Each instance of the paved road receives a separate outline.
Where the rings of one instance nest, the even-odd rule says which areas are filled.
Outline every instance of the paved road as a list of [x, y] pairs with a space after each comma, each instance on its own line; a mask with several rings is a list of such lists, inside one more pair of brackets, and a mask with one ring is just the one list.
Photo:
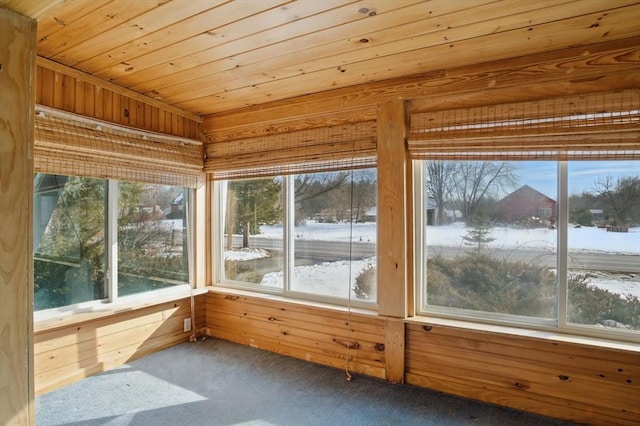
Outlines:
[[[350, 249], [348, 242], [343, 242], [308, 240], [295, 240], [296, 257], [313, 259], [317, 261], [333, 261], [349, 259], [360, 259], [376, 255], [374, 243], [360, 242], [354, 242]], [[640, 273], [640, 255], [584, 253], [569, 253], [569, 269], [596, 270], [614, 272], [629, 272]], [[493, 250], [493, 253], [515, 261], [531, 262], [550, 267], [556, 267], [556, 258], [553, 252], [523, 249], [505, 249]], [[463, 254], [468, 248], [434, 246], [428, 252], [427, 257], [438, 255], [452, 257]], [[250, 244], [254, 247], [260, 247], [273, 250], [282, 250], [282, 241], [267, 238], [251, 237]], [[237, 246], [242, 243], [239, 237], [234, 242]]]

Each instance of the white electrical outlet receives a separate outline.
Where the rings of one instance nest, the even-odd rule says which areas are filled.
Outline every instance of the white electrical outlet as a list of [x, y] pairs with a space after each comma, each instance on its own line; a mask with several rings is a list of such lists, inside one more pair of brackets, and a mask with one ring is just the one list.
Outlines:
[[191, 319], [189, 318], [185, 319], [184, 318], [183, 327], [183, 331], [186, 332], [190, 331], [191, 329]]

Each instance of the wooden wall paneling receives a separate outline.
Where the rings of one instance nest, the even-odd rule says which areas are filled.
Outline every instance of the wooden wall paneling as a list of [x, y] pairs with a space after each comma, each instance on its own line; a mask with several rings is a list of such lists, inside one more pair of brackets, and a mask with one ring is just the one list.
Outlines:
[[[640, 352], [558, 341], [432, 325], [409, 324], [407, 336], [407, 382], [413, 384], [555, 417], [593, 424], [634, 424], [640, 420], [640, 409], [636, 403], [640, 398]], [[598, 389], [598, 396], [594, 398], [594, 389]]]
[[63, 83], [64, 83], [64, 75], [54, 71], [54, 77], [53, 100], [53, 107], [58, 109], [62, 109], [64, 104], [65, 90]]
[[404, 320], [400, 319], [387, 319], [385, 330], [385, 366], [386, 380], [395, 383], [404, 383], [405, 363], [405, 327]]
[[[155, 99], [130, 90], [107, 81], [98, 78], [42, 57], [38, 57], [37, 60], [39, 71], [46, 72], [45, 70], [57, 72], [69, 76], [85, 83], [100, 87], [104, 90], [109, 90], [120, 95], [124, 98], [132, 99], [179, 116], [198, 123], [202, 121], [198, 115], [188, 112]], [[43, 89], [48, 83], [43, 80]], [[46, 106], [53, 106], [47, 102]]]
[[102, 105], [103, 117], [102, 119], [106, 121], [113, 122], [113, 99], [114, 93], [109, 90], [103, 90], [103, 101]]
[[[75, 96], [74, 107], [72, 111], [77, 114], [84, 115], [85, 110], [84, 107], [84, 103], [85, 83], [81, 80], [75, 78]], [[47, 106], [51, 105], [43, 100], [41, 104]], [[46, 87], [45, 83], [43, 80], [43, 91]], [[44, 71], [47, 69], [40, 67]]]
[[95, 86], [94, 91], [94, 113], [96, 118], [103, 120], [104, 118], [104, 92], [102, 88], [98, 86]]
[[206, 325], [210, 335], [243, 344], [249, 345], [341, 369], [345, 369], [349, 358], [349, 367], [352, 372], [385, 378], [385, 325], [384, 320], [357, 314], [324, 309], [319, 307], [305, 306], [258, 298], [209, 292], [207, 296]]
[[111, 112], [112, 121], [117, 124], [120, 124], [122, 118], [121, 95], [118, 93], [113, 92], [112, 95], [112, 114]]
[[53, 106], [54, 102], [55, 82], [55, 72], [47, 69], [39, 68], [37, 73], [41, 73], [41, 78], [37, 80], [41, 82], [42, 86], [39, 92], [41, 93], [40, 97], [42, 104]]
[[[144, 109], [145, 104], [143, 102], [137, 101], [136, 100], [137, 116], [136, 126], [142, 128], [148, 128], [146, 127], [145, 118], [145, 107]], [[176, 134], [183, 134], [178, 131], [177, 131], [173, 133]]]
[[151, 111], [151, 130], [155, 132], [159, 132], [160, 130], [160, 123], [159, 116], [160, 112], [158, 108], [152, 108]]
[[[126, 118], [126, 123], [130, 126], [134, 127], [137, 125], [138, 115], [137, 101], [134, 99], [129, 98], [128, 100], [128, 104]], [[172, 133], [171, 130], [167, 133]]]
[[95, 85], [87, 82], [84, 82], [84, 96], [83, 100], [84, 104], [84, 114], [89, 117], [95, 118]]
[[61, 109], [68, 111], [75, 111], [76, 93], [75, 94], [76, 87], [76, 81], [73, 77], [66, 75], [63, 76], [64, 97], [63, 104]]
[[407, 171], [406, 137], [407, 133], [407, 119], [404, 100], [397, 100], [381, 103], [376, 127], [378, 131], [377, 142], [378, 172], [378, 210], [377, 227], [378, 231], [377, 248], [378, 304], [379, 315], [403, 318], [407, 316], [407, 265], [406, 261], [407, 245], [407, 232], [408, 226], [406, 220], [407, 195], [406, 191]]
[[[55, 321], [49, 321], [51, 328], [44, 328], [36, 332], [34, 340], [36, 394], [42, 394], [89, 376], [120, 365], [129, 361], [176, 344], [189, 341], [191, 332], [183, 332], [183, 320], [191, 317], [191, 305], [189, 297], [179, 300], [122, 312], [81, 322], [65, 321], [63, 325], [55, 326]], [[197, 328], [204, 327], [205, 295], [195, 296], [195, 315]]]
[[0, 7], [0, 85], [3, 91], [0, 100], [0, 218], [0, 300], [2, 304], [0, 313], [0, 423], [4, 425], [34, 425], [33, 343], [32, 335], [33, 329], [33, 233], [32, 229], [33, 207], [33, 133], [35, 74], [36, 22]]

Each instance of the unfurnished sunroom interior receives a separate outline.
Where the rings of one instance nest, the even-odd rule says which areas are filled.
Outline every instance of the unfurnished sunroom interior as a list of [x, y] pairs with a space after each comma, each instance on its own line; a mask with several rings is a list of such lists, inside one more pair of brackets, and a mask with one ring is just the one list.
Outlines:
[[634, 1], [354, 0], [0, 0], [0, 393], [0, 424], [34, 424], [34, 397], [143, 356], [203, 336], [210, 336], [397, 383], [405, 383], [579, 423], [632, 425], [640, 423], [640, 3]]

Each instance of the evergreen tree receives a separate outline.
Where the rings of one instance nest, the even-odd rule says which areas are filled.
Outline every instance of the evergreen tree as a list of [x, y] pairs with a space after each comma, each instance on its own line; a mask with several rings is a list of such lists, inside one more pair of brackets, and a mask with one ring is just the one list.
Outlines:
[[275, 179], [259, 179], [255, 180], [243, 180], [230, 182], [229, 186], [230, 192], [234, 194], [236, 198], [235, 203], [235, 215], [237, 231], [242, 233], [243, 237], [243, 248], [249, 248], [249, 235], [260, 233], [259, 226], [262, 224], [273, 224], [278, 222], [281, 218], [282, 207], [280, 198], [282, 186], [281, 182]]
[[474, 227], [464, 236], [461, 238], [464, 240], [464, 244], [475, 248], [476, 254], [480, 255], [481, 251], [486, 248], [488, 244], [497, 238], [489, 237], [490, 231], [490, 225], [488, 221], [483, 219], [478, 219], [473, 221]]

